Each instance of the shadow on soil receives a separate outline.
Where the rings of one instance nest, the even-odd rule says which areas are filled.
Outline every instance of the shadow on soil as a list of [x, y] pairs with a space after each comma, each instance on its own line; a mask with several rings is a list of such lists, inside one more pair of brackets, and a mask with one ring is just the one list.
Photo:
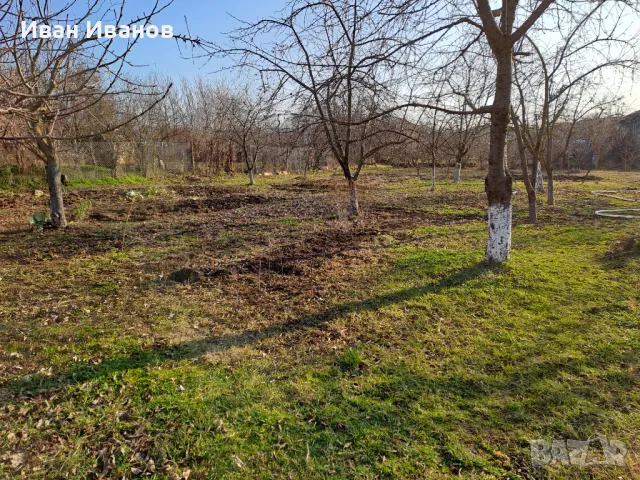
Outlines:
[[220, 352], [235, 347], [258, 343], [262, 340], [280, 335], [287, 332], [294, 332], [313, 328], [353, 312], [373, 311], [431, 293], [438, 293], [445, 289], [463, 284], [494, 268], [491, 264], [481, 262], [446, 277], [431, 285], [410, 288], [358, 301], [341, 304], [323, 311], [297, 318], [261, 329], [254, 329], [232, 334], [192, 341], [166, 347], [136, 352], [130, 355], [106, 359], [98, 365], [80, 364], [51, 377], [44, 377], [39, 374], [12, 379], [0, 385], [0, 389], [28, 395], [43, 390], [81, 383], [98, 378], [110, 376], [120, 371], [139, 368], [165, 361], [197, 358], [210, 351]]

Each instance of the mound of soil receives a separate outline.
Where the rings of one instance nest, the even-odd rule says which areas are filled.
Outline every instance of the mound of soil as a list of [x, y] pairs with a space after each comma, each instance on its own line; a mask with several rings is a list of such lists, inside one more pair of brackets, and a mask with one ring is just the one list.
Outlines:
[[329, 184], [316, 182], [297, 182], [299, 183], [287, 184], [281, 184], [271, 185], [271, 188], [278, 190], [284, 191], [306, 193], [327, 193], [330, 189]]
[[185, 211], [192, 212], [226, 210], [231, 210], [250, 205], [269, 203], [269, 198], [257, 195], [244, 195], [226, 194], [226, 195], [202, 199], [188, 199], [180, 201], [172, 205], [165, 205], [165, 212], [181, 212]]
[[176, 271], [169, 275], [168, 280], [180, 283], [187, 284], [196, 283], [201, 281], [201, 277], [200, 273], [196, 270], [189, 268], [183, 268], [177, 271]]

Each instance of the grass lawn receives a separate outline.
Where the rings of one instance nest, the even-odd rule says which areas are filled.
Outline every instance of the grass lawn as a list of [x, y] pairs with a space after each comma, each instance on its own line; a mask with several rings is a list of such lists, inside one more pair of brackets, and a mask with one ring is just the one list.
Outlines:
[[[66, 197], [69, 213], [83, 203], [91, 207], [65, 231], [29, 232], [26, 217], [47, 204], [29, 191], [0, 191], [0, 478], [143, 478], [172, 479], [237, 478], [584, 479], [640, 479], [640, 222], [599, 219], [592, 214], [596, 209], [634, 206], [615, 199], [590, 195], [590, 190], [638, 187], [640, 174], [596, 172], [597, 183], [561, 175], [556, 183], [557, 207], [540, 204], [539, 225], [526, 224], [526, 196], [521, 181], [516, 184], [512, 259], [500, 268], [482, 263], [486, 236], [486, 200], [479, 172], [456, 185], [442, 179], [436, 191], [410, 171], [368, 168], [359, 182], [363, 216], [355, 226], [346, 220], [347, 191], [338, 174], [258, 178], [256, 187], [245, 186], [243, 177], [211, 182], [84, 186], [70, 188]], [[589, 439], [598, 434], [627, 443], [626, 466], [531, 466], [530, 439]], [[201, 280], [188, 285], [169, 281], [169, 275], [184, 266], [198, 270]], [[133, 188], [148, 194], [133, 202], [125, 193]], [[624, 196], [640, 199], [639, 191], [629, 191]]]

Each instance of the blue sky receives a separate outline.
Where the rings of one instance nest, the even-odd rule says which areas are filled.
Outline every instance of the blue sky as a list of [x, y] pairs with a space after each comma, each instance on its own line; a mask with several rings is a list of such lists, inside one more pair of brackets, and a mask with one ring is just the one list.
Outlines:
[[[249, 21], [270, 16], [285, 7], [287, 0], [174, 0], [173, 4], [155, 18], [153, 23], [157, 25], [172, 25], [175, 32], [186, 33], [185, 16], [186, 16], [191, 34], [211, 41], [223, 43], [225, 39], [225, 33], [238, 26], [238, 21], [234, 17]], [[174, 81], [178, 81], [183, 77], [192, 77], [209, 74], [223, 66], [219, 61], [213, 61], [203, 66], [202, 60], [192, 60], [181, 58], [180, 51], [174, 40], [157, 38], [140, 40], [130, 57], [131, 62], [141, 65], [148, 65], [148, 68], [164, 75], [170, 76]], [[618, 93], [624, 97], [629, 109], [640, 109], [640, 97], [631, 82], [626, 81]], [[127, 5], [132, 16], [150, 8], [150, 0], [128, 0]], [[139, 68], [137, 73], [143, 73], [147, 68]], [[183, 55], [189, 55], [189, 50], [183, 50]]]
[[[172, 25], [176, 33], [186, 34], [186, 16], [191, 34], [216, 43], [225, 43], [225, 33], [240, 25], [237, 19], [251, 21], [270, 16], [283, 9], [287, 5], [287, 0], [174, 0], [173, 4], [154, 18], [153, 23], [158, 26], [165, 25]], [[133, 75], [143, 75], [150, 70], [170, 77], [175, 83], [183, 77], [190, 78], [211, 73], [228, 64], [216, 59], [203, 66], [203, 60], [195, 60], [182, 58], [175, 40], [157, 37], [153, 39], [147, 38], [141, 39], [127, 59], [140, 67], [133, 70]], [[637, 87], [637, 83], [626, 80], [616, 94], [623, 97], [629, 110], [640, 110], [640, 94]], [[125, 18], [130, 19], [150, 10], [155, 0], [127, 0]], [[68, 3], [68, 0], [52, 0], [52, 4], [58, 7]], [[190, 56], [189, 48], [182, 52], [183, 56]], [[80, 8], [85, 0], [79, 0], [77, 4]], [[611, 81], [612, 85], [620, 83]]]
[[[173, 4], [155, 18], [153, 24], [158, 25], [173, 25], [174, 32], [186, 33], [185, 19], [186, 15], [191, 34], [212, 41], [224, 42], [225, 34], [239, 24], [232, 16], [245, 20], [255, 20], [269, 16], [282, 9], [286, 4], [286, 0], [174, 0]], [[129, 59], [136, 64], [148, 65], [150, 69], [169, 76], [178, 81], [182, 76], [191, 77], [211, 72], [221, 65], [212, 62], [203, 67], [201, 61], [187, 60], [180, 58], [180, 52], [174, 40], [155, 38], [157, 39], [144, 39], [137, 44]], [[132, 15], [149, 9], [149, 0], [129, 0], [128, 7]], [[137, 73], [143, 73], [141, 67]], [[189, 51], [183, 51], [187, 56]]]

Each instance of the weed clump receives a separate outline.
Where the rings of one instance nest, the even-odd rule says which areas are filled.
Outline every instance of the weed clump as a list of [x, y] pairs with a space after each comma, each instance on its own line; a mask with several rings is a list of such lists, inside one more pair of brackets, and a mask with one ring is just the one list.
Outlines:
[[342, 370], [346, 372], [354, 372], [360, 369], [363, 364], [363, 360], [362, 355], [356, 348], [350, 347], [340, 354], [339, 361], [339, 365]]

